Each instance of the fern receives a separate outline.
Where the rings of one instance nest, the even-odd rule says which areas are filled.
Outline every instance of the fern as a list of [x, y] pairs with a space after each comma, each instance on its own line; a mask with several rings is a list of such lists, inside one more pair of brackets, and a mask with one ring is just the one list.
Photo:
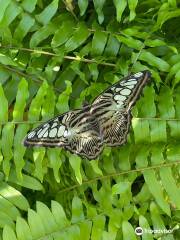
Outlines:
[[[180, 134], [180, 59], [179, 48], [180, 32], [178, 26], [180, 16], [179, 3], [175, 1], [140, 1], [134, 0], [124, 1], [111, 0], [45, 1], [30, 0], [18, 1], [0, 1], [0, 143], [0, 240], [42, 239], [139, 239], [134, 230], [138, 226], [145, 230], [141, 239], [179, 239], [179, 211], [180, 207], [179, 172], [180, 152], [179, 148]], [[106, 148], [100, 158], [90, 162], [59, 149], [47, 149], [43, 148], [27, 149], [21, 144], [24, 137], [30, 129], [58, 114], [81, 106], [84, 100], [90, 101], [107, 87], [130, 72], [140, 71], [148, 68], [152, 74], [151, 84], [145, 88], [143, 95], [133, 109], [132, 127], [126, 145], [117, 149]]]

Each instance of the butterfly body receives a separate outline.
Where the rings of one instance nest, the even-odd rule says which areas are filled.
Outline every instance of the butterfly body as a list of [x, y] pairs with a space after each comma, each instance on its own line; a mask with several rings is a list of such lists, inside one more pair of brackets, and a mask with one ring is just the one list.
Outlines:
[[65, 113], [50, 120], [46, 123], [41, 125], [29, 133], [24, 140], [24, 146], [34, 146], [57, 147], [63, 147], [71, 152], [90, 159], [96, 159], [102, 151], [104, 146], [118, 146], [124, 144], [126, 141], [129, 130], [131, 119], [131, 109], [137, 100], [150, 77], [150, 73], [147, 71], [143, 71], [130, 76], [116, 83], [106, 90], [95, 99], [91, 105], [85, 104], [82, 109], [73, 110]]

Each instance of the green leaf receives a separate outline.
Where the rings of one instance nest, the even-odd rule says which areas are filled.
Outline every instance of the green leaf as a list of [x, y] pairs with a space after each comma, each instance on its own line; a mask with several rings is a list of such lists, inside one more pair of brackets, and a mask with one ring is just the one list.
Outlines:
[[180, 193], [175, 181], [175, 179], [173, 177], [173, 173], [171, 169], [172, 168], [166, 167], [160, 169], [160, 175], [162, 182], [162, 183], [172, 202], [173, 207], [175, 204], [175, 208], [180, 209], [180, 203], [179, 201], [180, 197]]
[[159, 39], [151, 40], [153, 39], [148, 39], [145, 41], [145, 45], [151, 47], [165, 46], [167, 44], [165, 42]]
[[[7, 8], [5, 12], [5, 14], [0, 24], [2, 27], [5, 26], [7, 27], [22, 11], [21, 7], [15, 2], [14, 1], [10, 1], [11, 2], [10, 3]], [[5, 4], [6, 2], [6, 5], [9, 1], [4, 1]], [[0, 1], [2, 2], [4, 0]], [[1, 13], [0, 15], [1, 17]]]
[[23, 218], [19, 217], [17, 218], [16, 227], [16, 231], [18, 239], [18, 240], [29, 239], [27, 240], [32, 240], [32, 237], [30, 229], [27, 223]]
[[96, 81], [98, 77], [99, 73], [98, 68], [96, 63], [91, 63], [93, 64], [88, 65], [90, 72], [91, 75], [93, 80]]
[[178, 140], [180, 136], [180, 121], [176, 120], [171, 120], [173, 121], [168, 121], [168, 125], [170, 129], [170, 133], [171, 137], [172, 137]]
[[166, 142], [167, 140], [166, 123], [166, 121], [164, 120], [158, 119], [156, 120], [149, 120], [150, 128], [151, 141], [152, 143], [155, 142]]
[[164, 23], [168, 20], [172, 18], [174, 18], [180, 16], [180, 11], [179, 9], [175, 10], [177, 9], [173, 9], [169, 8], [169, 4], [166, 2], [162, 4], [158, 12], [157, 22], [154, 28], [155, 29], [161, 28]]
[[[20, 217], [20, 213], [19, 211], [13, 203], [12, 203], [2, 196], [0, 196], [0, 209], [1, 213], [5, 213], [5, 216], [8, 216], [11, 220], [15, 221], [16, 220], [19, 215]], [[14, 224], [13, 225], [14, 227]]]
[[149, 152], [150, 150], [148, 145], [147, 144], [145, 145], [140, 145], [138, 151], [137, 150], [136, 161], [137, 167], [140, 168], [147, 167], [148, 165], [148, 160]]
[[22, 175], [22, 179], [18, 179], [16, 176], [15, 170], [14, 172], [13, 169], [10, 173], [8, 180], [9, 182], [16, 183], [16, 184], [24, 187], [30, 189], [38, 191], [42, 191], [43, 189], [43, 185], [36, 179], [30, 176], [23, 174]]
[[82, 177], [80, 169], [81, 169], [81, 158], [78, 156], [71, 154], [69, 157], [69, 161], [71, 166], [73, 169], [77, 180], [80, 185], [82, 182]]
[[57, 222], [60, 229], [68, 226], [69, 224], [69, 222], [67, 218], [66, 219], [66, 215], [62, 207], [58, 202], [54, 201], [51, 202], [52, 213], [56, 221]]
[[26, 135], [28, 130], [29, 130], [29, 126], [24, 124], [21, 124], [23, 125], [19, 125], [16, 129], [16, 132], [14, 138], [14, 145], [13, 143], [14, 151], [14, 160], [16, 171], [17, 177], [19, 181], [21, 181], [23, 177], [22, 176], [22, 170], [25, 164], [25, 162], [23, 158], [25, 153], [26, 148], [23, 146], [22, 141], [25, 136]]
[[5, 12], [7, 8], [11, 1], [12, 0], [5, 0], [7, 1], [1, 0], [0, 1], [0, 7], [1, 5], [0, 12], [0, 22], [2, 20]]
[[58, 226], [53, 216], [53, 215], [49, 209], [46, 205], [38, 201], [36, 205], [37, 211], [37, 213], [40, 217], [44, 227], [46, 235], [47, 234], [49, 234], [53, 232], [53, 231], [57, 231], [58, 227]]
[[133, 199], [134, 201], [135, 199], [135, 202], [139, 203], [143, 203], [147, 201], [151, 198], [151, 195], [148, 188], [146, 183], [144, 183], [140, 191]]
[[138, 3], [138, 0], [128, 0], [128, 4], [130, 12], [130, 15], [129, 20], [132, 21], [135, 17], [136, 16], [135, 9]]
[[60, 182], [59, 172], [60, 166], [61, 168], [63, 158], [61, 154], [61, 150], [59, 149], [48, 149], [47, 151], [49, 162], [50, 160], [50, 167], [52, 167], [54, 175], [55, 178], [58, 183]]
[[113, 184], [112, 190], [112, 194], [120, 194], [125, 193], [128, 189], [129, 191], [130, 183], [128, 182], [122, 182], [118, 183], [114, 185]]
[[107, 36], [108, 38], [107, 34], [101, 31], [97, 31], [99, 30], [95, 31], [92, 42], [92, 48], [91, 53], [93, 56], [96, 55], [94, 56], [98, 55], [102, 55], [103, 52], [107, 41]]
[[54, 116], [54, 111], [56, 100], [55, 102], [56, 98], [55, 94], [54, 92], [52, 88], [53, 87], [49, 87], [47, 92], [46, 95], [45, 99], [42, 106], [42, 118], [44, 121], [48, 120]]
[[[144, 216], [140, 215], [139, 218], [139, 226], [144, 230], [145, 229], [150, 231], [151, 229], [149, 225], [148, 221]], [[153, 240], [153, 238], [152, 234], [150, 234], [147, 232], [143, 231], [142, 239], [145, 240]]]
[[7, 122], [8, 120], [8, 102], [5, 96], [2, 86], [0, 84], [0, 100], [1, 104], [0, 111], [0, 123]]
[[13, 221], [6, 213], [2, 212], [1, 211], [0, 220], [0, 227], [2, 228], [7, 225], [13, 228], [14, 228], [14, 222]]
[[5, 55], [0, 53], [0, 63], [4, 64], [5, 65], [17, 66], [17, 64], [9, 57]]
[[88, 83], [85, 77], [85, 73], [80, 70], [81, 64], [81, 63], [77, 61], [73, 61], [75, 62], [72, 62], [70, 67], [74, 70], [73, 71], [81, 78], [79, 79], [83, 80], [87, 85]]
[[43, 162], [45, 154], [45, 148], [36, 148], [35, 150], [34, 148], [33, 155], [35, 165], [35, 169], [34, 176], [35, 176], [41, 181], [43, 180], [43, 176], [44, 176], [45, 169], [43, 169]]
[[17, 240], [16, 236], [13, 230], [10, 226], [8, 226], [8, 225], [4, 227], [3, 232], [3, 240]]
[[144, 120], [140, 119], [137, 118], [132, 120], [132, 124], [134, 132], [134, 138], [136, 143], [145, 142], [143, 141], [149, 142], [150, 140], [150, 135], [149, 124], [148, 120], [142, 119]]
[[[41, 218], [36, 212], [31, 209], [29, 209], [28, 212], [28, 222], [32, 236], [35, 240], [36, 239], [40, 238], [45, 235], [45, 228], [43, 224], [43, 222]], [[37, 227], [38, 225], [38, 229]]]
[[89, 34], [88, 28], [87, 27], [83, 22], [79, 22], [77, 26], [77, 28], [74, 32], [73, 36], [65, 43], [65, 48], [67, 52], [73, 51], [74, 50], [78, 47], [88, 38]]
[[147, 51], [143, 50], [141, 53], [141, 56], [140, 54], [139, 59], [144, 61], [160, 70], [161, 71], [165, 71], [165, 72], [169, 71], [170, 66], [169, 65], [166, 61], [158, 57], [157, 57], [151, 53]]
[[40, 111], [41, 111], [41, 107], [44, 101], [44, 98], [46, 94], [48, 87], [48, 86], [47, 82], [43, 82], [43, 83], [39, 89], [37, 93], [35, 98], [32, 100], [28, 113], [28, 119], [31, 121], [35, 121], [39, 119]]
[[65, 81], [66, 83], [66, 90], [60, 94], [57, 102], [56, 107], [57, 108], [59, 113], [63, 113], [69, 110], [69, 97], [72, 91], [72, 86], [70, 81]]
[[92, 239], [95, 240], [101, 239], [102, 234], [104, 229], [105, 222], [105, 218], [102, 214], [102, 216], [98, 215], [100, 216], [97, 215], [93, 220], [93, 224], [91, 236]]
[[88, 221], [85, 221], [81, 223], [80, 226], [80, 235], [79, 239], [88, 240], [91, 238], [91, 232], [92, 226], [92, 222]]
[[116, 17], [118, 22], [121, 22], [122, 15], [127, 5], [127, 1], [125, 0], [120, 0], [122, 1], [117, 0], [113, 0], [114, 4], [116, 8]]
[[106, 56], [110, 56], [108, 57], [113, 56], [117, 56], [118, 52], [119, 52], [120, 44], [118, 40], [113, 36], [110, 35], [108, 40], [107, 43], [107, 44], [105, 48], [104, 55]]
[[58, 8], [58, 2], [60, 1], [56, 0], [53, 0], [40, 14], [36, 15], [36, 19], [44, 25], [46, 25], [51, 19], [55, 14]]
[[87, 0], [78, 0], [78, 5], [80, 10], [80, 14], [82, 17], [85, 13], [87, 9], [89, 1]]
[[[150, 118], [154, 118], [156, 116], [156, 112], [155, 97], [155, 91], [153, 87], [154, 86], [149, 86], [151, 87], [146, 87], [143, 92], [144, 96], [143, 98], [142, 96], [139, 102], [139, 105], [137, 102], [138, 112], [138, 116], [144, 118], [148, 117]], [[145, 106], [147, 107], [144, 107]]]
[[72, 203], [72, 220], [71, 218], [72, 223], [76, 223], [77, 222], [82, 221], [84, 220], [84, 216], [82, 203], [80, 199], [78, 197], [74, 197]]
[[160, 184], [155, 175], [155, 174], [154, 170], [145, 170], [143, 173], [145, 180], [146, 183], [149, 189], [156, 201], [160, 207], [166, 214], [170, 216], [170, 207], [169, 205], [164, 198], [163, 195], [162, 189]]
[[25, 13], [22, 18], [14, 33], [14, 38], [19, 42], [21, 42], [23, 39], [27, 34], [33, 25], [34, 25], [35, 21], [32, 17]]
[[180, 81], [180, 71], [179, 69], [175, 75], [174, 85], [178, 84]]
[[175, 110], [176, 118], [180, 118], [180, 110], [179, 106], [180, 102], [180, 94], [179, 96], [180, 87], [176, 87], [178, 88], [175, 90], [174, 98]]
[[17, 91], [16, 101], [14, 106], [13, 115], [13, 120], [16, 121], [22, 121], [23, 119], [23, 115], [26, 104], [26, 100], [28, 99], [29, 95], [28, 89], [28, 85], [27, 81], [23, 78], [20, 82], [18, 86], [18, 93]]
[[132, 226], [129, 222], [125, 221], [124, 222], [123, 220], [122, 225], [123, 239], [128, 239], [128, 238], [132, 240], [136, 240], [136, 236], [134, 230]]
[[159, 102], [158, 103], [158, 107], [160, 114], [161, 118], [168, 118], [168, 119], [176, 117], [175, 116], [175, 112], [173, 100], [172, 95], [172, 90], [170, 88], [166, 87], [162, 87], [160, 93], [158, 97]]
[[24, 0], [22, 3], [22, 7], [28, 12], [30, 12], [30, 13], [34, 11], [38, 0]]
[[98, 161], [96, 160], [92, 160], [90, 163], [95, 173], [97, 173], [99, 175], [103, 175], [103, 174], [101, 170], [98, 165]]
[[2, 153], [4, 157], [3, 164], [3, 170], [6, 176], [6, 178], [8, 178], [10, 169], [10, 160], [11, 160], [13, 156], [12, 147], [13, 143], [14, 131], [15, 125], [10, 123], [8, 123], [3, 127], [2, 132], [2, 138], [1, 143]]
[[96, 11], [98, 15], [98, 20], [100, 24], [104, 21], [103, 7], [105, 3], [105, 0], [93, 0], [94, 6]]
[[124, 36], [128, 36], [126, 35], [133, 37], [131, 36], [136, 37], [138, 36], [138, 38], [147, 39], [145, 42], [149, 40], [147, 38], [149, 35], [149, 33], [143, 31], [143, 29], [142, 29], [135, 25], [136, 26], [132, 26], [129, 28], [127, 28], [121, 31], [122, 32]]
[[118, 165], [120, 169], [126, 171], [126, 170], [130, 170], [131, 168], [130, 163], [130, 159], [129, 155], [130, 153], [129, 149], [130, 150], [128, 145], [124, 146], [122, 146], [121, 149], [120, 153], [119, 151], [118, 154], [119, 159], [121, 159], [121, 161], [119, 161]]
[[66, 42], [72, 35], [73, 33], [72, 29], [75, 27], [73, 22], [71, 21], [64, 21], [62, 24], [55, 33], [53, 38], [52, 41], [52, 47], [56, 47], [60, 46]]
[[139, 40], [135, 39], [131, 37], [126, 37], [118, 35], [116, 35], [116, 37], [119, 41], [121, 44], [121, 42], [128, 46], [128, 47], [133, 48], [139, 50], [142, 48], [142, 44], [144, 44]]
[[165, 226], [162, 218], [161, 217], [160, 212], [157, 205], [153, 202], [152, 202], [150, 206], [151, 218], [153, 223], [153, 227], [154, 229], [158, 229], [162, 230], [165, 229]]
[[48, 25], [44, 26], [34, 33], [31, 38], [30, 41], [29, 46], [30, 44], [30, 48], [33, 48], [40, 44], [42, 41], [46, 39], [52, 34], [56, 31], [56, 28], [54, 24], [50, 23]]
[[26, 198], [18, 191], [14, 188], [5, 183], [1, 182], [0, 185], [0, 195], [2, 196], [20, 209], [25, 211], [29, 208], [29, 204]]

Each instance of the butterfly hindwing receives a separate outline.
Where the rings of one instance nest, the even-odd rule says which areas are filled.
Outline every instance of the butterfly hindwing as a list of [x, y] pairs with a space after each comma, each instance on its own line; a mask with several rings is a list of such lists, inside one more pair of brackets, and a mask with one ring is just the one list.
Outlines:
[[99, 133], [99, 128], [96, 122], [89, 114], [89, 110], [86, 106], [86, 108], [79, 110], [70, 111], [54, 118], [44, 124], [41, 125], [32, 131], [28, 134], [24, 141], [24, 146], [32, 146], [55, 147], [62, 147], [70, 151], [79, 155], [84, 156], [88, 158], [96, 158], [101, 152], [103, 147], [102, 140]]

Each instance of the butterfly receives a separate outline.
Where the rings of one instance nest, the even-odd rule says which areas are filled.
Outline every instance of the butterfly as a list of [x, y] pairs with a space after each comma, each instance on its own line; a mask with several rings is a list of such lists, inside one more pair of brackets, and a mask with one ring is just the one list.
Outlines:
[[99, 156], [105, 146], [119, 146], [125, 143], [126, 141], [130, 126], [131, 120], [131, 109], [141, 94], [142, 90], [149, 80], [151, 75], [149, 71], [145, 70], [126, 77], [111, 86], [94, 99], [91, 105], [86, 105], [81, 109], [76, 109], [65, 113], [54, 118], [39, 126], [27, 134], [24, 140], [24, 145], [28, 147], [31, 146], [56, 147], [61, 147], [83, 157], [90, 159], [94, 159]]

